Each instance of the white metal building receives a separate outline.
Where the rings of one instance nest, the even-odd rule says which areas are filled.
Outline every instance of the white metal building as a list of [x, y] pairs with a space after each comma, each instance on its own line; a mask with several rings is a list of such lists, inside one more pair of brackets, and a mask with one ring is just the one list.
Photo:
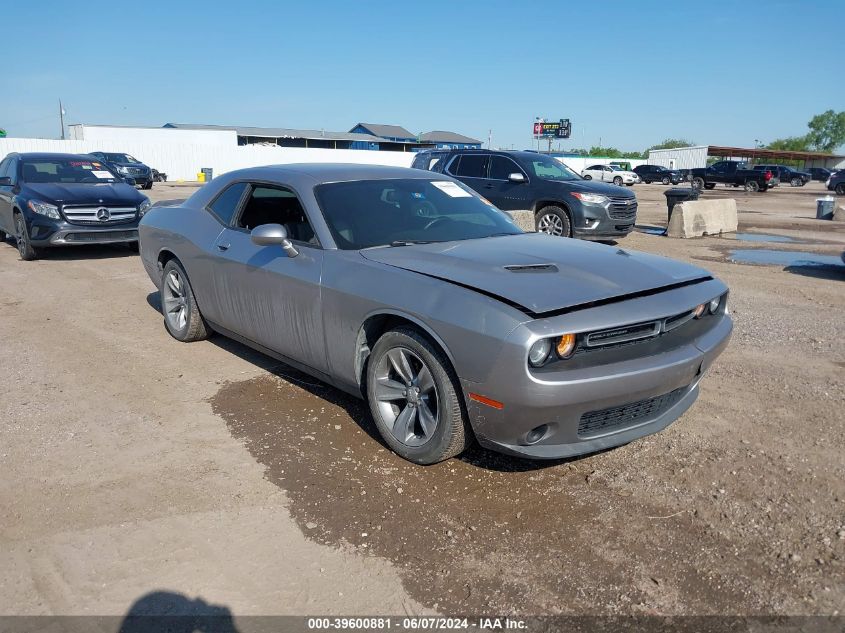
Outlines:
[[649, 151], [648, 164], [659, 165], [671, 169], [684, 169], [701, 168], [706, 167], [709, 146], [698, 146], [653, 150]]

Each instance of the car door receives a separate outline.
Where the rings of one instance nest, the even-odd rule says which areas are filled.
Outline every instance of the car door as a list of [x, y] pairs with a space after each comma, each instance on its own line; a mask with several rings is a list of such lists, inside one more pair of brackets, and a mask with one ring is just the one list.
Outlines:
[[11, 179], [10, 184], [6, 185], [0, 185], [0, 230], [9, 234], [14, 234], [15, 232], [13, 221], [12, 205], [13, 191], [16, 179], [17, 163], [16, 158], [8, 157], [0, 163], [0, 178], [7, 177]]
[[[533, 200], [529, 178], [523, 169], [509, 157], [501, 155], [491, 155], [489, 166], [489, 177], [480, 193], [500, 209], [508, 211], [533, 209]], [[524, 180], [520, 182], [509, 181], [509, 176], [516, 173], [522, 174]]]
[[[215, 293], [218, 298], [220, 326], [292, 360], [322, 372], [326, 370], [325, 342], [322, 325], [320, 284], [323, 256], [323, 251], [298, 196], [291, 187], [274, 183], [251, 182], [232, 223], [221, 232], [214, 243], [212, 253]], [[253, 244], [249, 230], [264, 224], [282, 224], [299, 254], [292, 258], [278, 245], [264, 246]]]
[[484, 195], [484, 186], [487, 182], [487, 178], [489, 161], [489, 155], [485, 153], [463, 153], [457, 155], [450, 163], [446, 172], [456, 178], [477, 192]]

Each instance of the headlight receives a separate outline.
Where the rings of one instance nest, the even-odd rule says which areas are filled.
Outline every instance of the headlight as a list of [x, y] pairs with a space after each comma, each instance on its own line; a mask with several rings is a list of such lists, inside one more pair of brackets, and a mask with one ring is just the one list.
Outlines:
[[568, 334], [564, 334], [558, 341], [556, 348], [557, 355], [562, 359], [565, 359], [570, 357], [574, 351], [576, 346], [576, 336], [570, 333]]
[[720, 305], [721, 301], [721, 297], [716, 297], [709, 302], [709, 311], [712, 315], [717, 311]]
[[139, 215], [142, 216], [151, 208], [152, 204], [150, 200], [149, 199], [145, 199], [141, 204], [139, 208]]
[[33, 200], [29, 200], [27, 205], [33, 212], [47, 217], [53, 219], [57, 220], [61, 219], [58, 209], [55, 205]]
[[578, 192], [570, 192], [572, 196], [573, 196], [585, 203], [589, 204], [593, 204], [602, 205], [608, 203], [609, 199], [605, 196], [597, 194], [586, 193]]
[[117, 166], [116, 169], [119, 173], [127, 174], [130, 172], [129, 171], [128, 167], [122, 166]]
[[528, 357], [529, 363], [532, 367], [540, 367], [547, 359], [551, 350], [551, 343], [549, 339], [540, 339], [531, 346]]

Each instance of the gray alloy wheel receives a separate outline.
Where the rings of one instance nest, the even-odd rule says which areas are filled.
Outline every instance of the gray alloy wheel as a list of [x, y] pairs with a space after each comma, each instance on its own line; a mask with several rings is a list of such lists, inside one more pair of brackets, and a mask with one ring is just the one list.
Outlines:
[[367, 396], [373, 418], [385, 442], [399, 455], [417, 464], [432, 464], [456, 455], [464, 449], [468, 433], [457, 380], [446, 357], [437, 347], [417, 330], [410, 327], [399, 327], [384, 334], [375, 344], [367, 365]]
[[545, 233], [550, 235], [562, 237], [570, 237], [571, 233], [571, 224], [568, 214], [562, 208], [555, 206], [543, 207], [537, 216], [536, 223], [536, 228], [537, 232]]
[[699, 190], [699, 191], [704, 189], [705, 182], [703, 178], [699, 177], [694, 177], [692, 180], [692, 184], [693, 188]]
[[585, 175], [582, 177], [586, 180], [592, 180], [592, 176], [588, 174], [586, 175]]
[[16, 239], [18, 251], [22, 261], [31, 261], [37, 259], [39, 255], [39, 250], [32, 246], [23, 216], [19, 212], [15, 216]]
[[669, 177], [664, 176], [661, 181], [663, 185], [668, 185], [670, 184], [670, 180]]
[[618, 186], [622, 186], [623, 182], [623, 179], [620, 177], [618, 176], [613, 178], [613, 184], [617, 185]]
[[196, 303], [190, 283], [182, 266], [176, 259], [170, 259], [164, 267], [160, 286], [161, 306], [166, 328], [173, 337], [183, 342], [191, 342], [204, 339], [208, 337], [209, 332]]
[[840, 183], [836, 185], [835, 189], [835, 193], [839, 195], [845, 195], [845, 183]]
[[799, 187], [803, 185], [803, 181], [799, 178], [793, 178], [790, 182], [791, 186], [794, 187]]
[[745, 182], [745, 190], [749, 192], [758, 192], [760, 187], [759, 186], [757, 182], [753, 180], [750, 180]]

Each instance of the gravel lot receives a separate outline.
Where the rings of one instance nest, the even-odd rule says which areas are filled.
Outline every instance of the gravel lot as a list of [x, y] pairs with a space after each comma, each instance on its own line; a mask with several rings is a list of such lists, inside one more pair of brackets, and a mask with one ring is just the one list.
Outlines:
[[[622, 247], [659, 253], [700, 264], [729, 283], [736, 328], [732, 343], [705, 379], [698, 403], [666, 431], [614, 450], [574, 460], [545, 463], [520, 461], [479, 450], [427, 469], [409, 465], [382, 447], [362, 403], [222, 337], [190, 345], [178, 344], [167, 335], [157, 311], [157, 297], [136, 256], [121, 248], [62, 250], [34, 263], [20, 262], [11, 243], [0, 244], [0, 330], [5, 354], [0, 402], [0, 614], [121, 614], [149, 591], [167, 591], [225, 606], [236, 615], [283, 613], [356, 613], [831, 614], [845, 611], [845, 309], [845, 266], [813, 264], [818, 256], [838, 256], [845, 248], [845, 223], [815, 221], [815, 199], [824, 189], [817, 183], [760, 194], [717, 188], [704, 197], [733, 196], [739, 201], [741, 241], [734, 236], [673, 240], [647, 232], [665, 224], [664, 186], [636, 185], [642, 229], [619, 242]], [[808, 252], [789, 265], [750, 265], [731, 261], [737, 248]], [[156, 184], [152, 199], [186, 198], [193, 187]]]

